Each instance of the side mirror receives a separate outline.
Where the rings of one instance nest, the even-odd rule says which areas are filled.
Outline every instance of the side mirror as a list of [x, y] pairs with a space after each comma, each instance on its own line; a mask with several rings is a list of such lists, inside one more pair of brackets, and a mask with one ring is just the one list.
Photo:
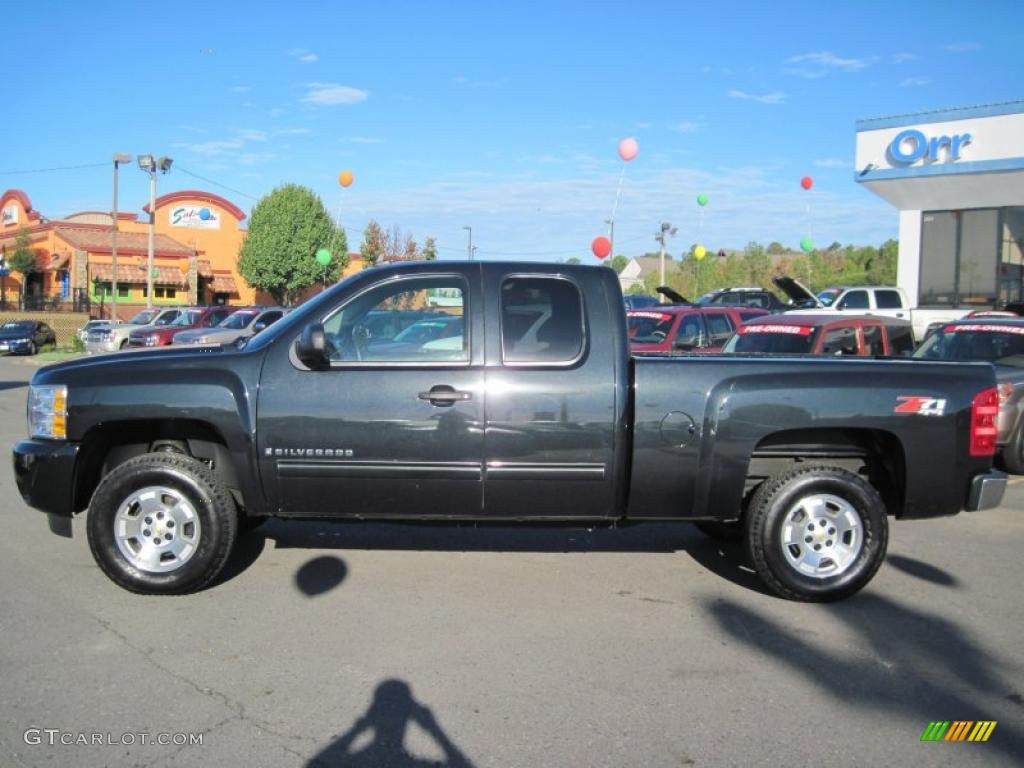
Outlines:
[[254, 333], [257, 333], [263, 330], [267, 327], [266, 323], [262, 321], [258, 321], [260, 322], [255, 323], [253, 327]]
[[325, 333], [321, 323], [311, 323], [303, 328], [299, 338], [295, 344], [295, 352], [301, 362], [312, 369], [319, 369], [329, 365], [329, 360], [327, 352], [327, 343]]
[[695, 336], [678, 337], [672, 346], [676, 349], [683, 351], [689, 351], [699, 346], [699, 338]]

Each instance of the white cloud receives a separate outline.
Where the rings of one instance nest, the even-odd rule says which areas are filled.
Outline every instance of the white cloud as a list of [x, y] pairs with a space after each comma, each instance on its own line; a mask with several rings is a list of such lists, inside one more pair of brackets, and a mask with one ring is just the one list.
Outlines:
[[965, 53], [981, 49], [982, 46], [976, 42], [965, 42], [967, 41], [947, 44], [942, 46], [942, 49], [947, 52], [954, 53]]
[[229, 91], [236, 93], [245, 93], [251, 90], [251, 86], [245, 85], [238, 85], [230, 87]]
[[899, 64], [909, 61], [917, 60], [920, 57], [915, 54], [906, 52], [900, 52], [893, 55], [893, 59], [894, 63]]
[[781, 104], [786, 100], [787, 96], [784, 92], [775, 91], [764, 94], [753, 94], [737, 89], [733, 89], [728, 92], [728, 97], [744, 100], [748, 100], [767, 105], [776, 105]]
[[304, 48], [296, 48], [286, 51], [286, 55], [292, 58], [297, 58], [300, 62], [309, 63], [317, 62], [319, 58], [317, 54]]
[[307, 93], [301, 100], [306, 103], [318, 106], [332, 106], [344, 104], [355, 104], [366, 100], [369, 95], [367, 91], [344, 85], [333, 83], [306, 83]]
[[194, 154], [206, 157], [217, 157], [234, 152], [241, 149], [245, 144], [244, 140], [238, 138], [227, 140], [214, 140], [196, 143], [179, 142], [173, 145], [177, 148], [181, 148]]
[[353, 136], [346, 139], [349, 143], [366, 145], [383, 143], [385, 139], [377, 137], [357, 136]]
[[927, 77], [911, 77], [901, 80], [899, 84], [902, 87], [916, 87], [928, 85], [931, 80]]
[[274, 133], [278, 135], [294, 135], [309, 134], [312, 130], [308, 128], [286, 128], [277, 130]]
[[697, 132], [700, 128], [700, 124], [692, 121], [685, 121], [673, 125], [669, 127], [669, 130], [679, 133], [688, 134]]
[[286, 110], [282, 108], [273, 108], [268, 111], [268, 115], [272, 117], [276, 117], [285, 114]]
[[834, 158], [827, 158], [813, 161], [816, 167], [828, 169], [853, 169], [853, 161]]
[[823, 77], [832, 72], [845, 72], [850, 73], [860, 71], [873, 63], [874, 59], [842, 58], [828, 51], [822, 51], [797, 55], [787, 58], [785, 63], [800, 65], [796, 67], [784, 68], [785, 73], [809, 79], [815, 79]]
[[507, 78], [503, 78], [496, 80], [482, 80], [470, 78], [463, 75], [453, 78], [453, 82], [459, 85], [470, 88], [491, 88], [495, 89], [504, 87], [508, 82]]
[[208, 134], [208, 130], [204, 128], [188, 125], [182, 125], [178, 127], [186, 132], [204, 135]]
[[252, 129], [243, 129], [238, 131], [238, 138], [244, 141], [266, 141], [268, 137], [267, 133], [264, 131]]

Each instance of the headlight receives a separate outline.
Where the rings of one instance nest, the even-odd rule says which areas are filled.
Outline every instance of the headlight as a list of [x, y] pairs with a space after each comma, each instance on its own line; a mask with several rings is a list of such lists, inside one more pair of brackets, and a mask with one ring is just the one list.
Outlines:
[[67, 387], [63, 385], [54, 386], [33, 386], [29, 387], [28, 407], [29, 436], [52, 439], [63, 440], [67, 438]]
[[20, 338], [18, 339], [13, 340], [9, 343], [16, 344], [28, 344], [31, 340], [27, 338]]
[[100, 339], [104, 342], [108, 342], [113, 340], [113, 332], [109, 331], [101, 333]]
[[158, 337], [154, 335], [150, 335], [145, 338], [144, 346], [156, 346], [158, 343]]

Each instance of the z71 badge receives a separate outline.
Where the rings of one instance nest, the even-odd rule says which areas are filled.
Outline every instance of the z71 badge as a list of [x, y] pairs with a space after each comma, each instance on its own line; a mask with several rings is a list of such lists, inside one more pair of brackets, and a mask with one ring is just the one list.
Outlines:
[[914, 414], [928, 416], [941, 416], [944, 414], [947, 400], [924, 396], [896, 396], [899, 402], [893, 412], [903, 414]]

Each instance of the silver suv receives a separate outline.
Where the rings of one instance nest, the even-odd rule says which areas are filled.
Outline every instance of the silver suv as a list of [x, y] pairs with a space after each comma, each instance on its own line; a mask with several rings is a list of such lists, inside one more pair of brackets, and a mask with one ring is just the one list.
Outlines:
[[86, 341], [86, 349], [89, 354], [95, 354], [119, 351], [127, 346], [129, 336], [132, 331], [145, 326], [164, 326], [174, 321], [180, 314], [182, 308], [173, 308], [159, 309], [155, 308], [141, 311], [130, 320], [115, 326], [104, 327], [89, 331]]

